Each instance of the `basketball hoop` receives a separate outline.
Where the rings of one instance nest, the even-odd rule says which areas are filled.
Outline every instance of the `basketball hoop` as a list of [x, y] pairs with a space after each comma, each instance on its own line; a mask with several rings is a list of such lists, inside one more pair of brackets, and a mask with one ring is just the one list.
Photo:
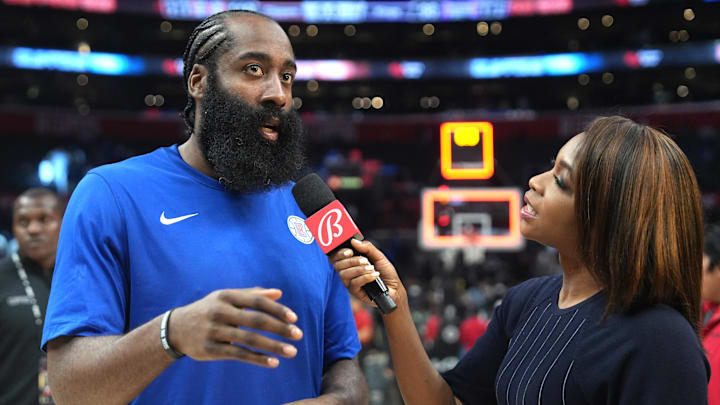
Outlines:
[[484, 262], [486, 249], [481, 242], [483, 234], [478, 232], [472, 225], [464, 227], [463, 234], [467, 239], [467, 243], [460, 248], [463, 253], [463, 263], [466, 265], [475, 265]]

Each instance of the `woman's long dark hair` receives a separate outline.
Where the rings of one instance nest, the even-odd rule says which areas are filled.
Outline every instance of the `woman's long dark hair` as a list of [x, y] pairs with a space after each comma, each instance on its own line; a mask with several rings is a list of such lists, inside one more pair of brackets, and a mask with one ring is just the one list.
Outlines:
[[700, 195], [694, 173], [685, 155], [669, 137], [657, 130], [623, 117], [614, 116], [595, 119], [585, 130], [585, 137], [578, 151], [574, 173], [576, 186], [575, 209], [580, 229], [580, 239], [583, 259], [594, 277], [605, 286], [608, 296], [606, 314], [631, 310], [662, 302], [676, 309], [687, 319], [699, 336], [701, 282], [702, 278], [703, 226]]

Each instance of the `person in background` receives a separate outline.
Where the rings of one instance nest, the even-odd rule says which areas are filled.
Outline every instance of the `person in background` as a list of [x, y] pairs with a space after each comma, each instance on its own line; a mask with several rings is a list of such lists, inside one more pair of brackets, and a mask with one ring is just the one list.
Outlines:
[[370, 312], [363, 302], [351, 296], [351, 306], [359, 340], [363, 348], [368, 347], [372, 342], [374, 331], [374, 321]]
[[459, 330], [459, 338], [461, 346], [461, 354], [467, 353], [472, 347], [477, 339], [484, 334], [488, 326], [488, 322], [486, 314], [484, 310], [477, 311], [471, 311], [470, 315], [460, 323]]
[[442, 326], [442, 319], [440, 315], [436, 305], [432, 305], [428, 316], [423, 325], [422, 330], [422, 341], [424, 346], [427, 351], [433, 348], [440, 334], [440, 330]]
[[[700, 303], [702, 268], [703, 223], [700, 194], [692, 167], [683, 152], [665, 133], [619, 116], [595, 119], [584, 132], [572, 137], [559, 151], [548, 170], [531, 178], [521, 211], [520, 232], [526, 237], [557, 249], [563, 274], [530, 279], [510, 289], [493, 315], [486, 331], [454, 368], [442, 374], [433, 368], [411, 319], [406, 291], [392, 263], [370, 242], [351, 241], [358, 254], [343, 248], [331, 258], [350, 293], [370, 304], [360, 286], [381, 276], [399, 308], [383, 317], [398, 383], [406, 404], [458, 405], [491, 404], [701, 405], [707, 403], [710, 369], [700, 341]], [[369, 260], [374, 268], [368, 270], [360, 260]]]
[[720, 308], [720, 224], [707, 224], [705, 231], [705, 236], [703, 260], [702, 299], [703, 299], [702, 328], [703, 344], [705, 348], [710, 365], [713, 371], [708, 388], [708, 405], [720, 405], [720, 312], [717, 308]]
[[42, 188], [32, 188], [19, 195], [13, 204], [12, 230], [19, 249], [0, 261], [0, 359], [0, 405], [37, 405], [41, 397], [51, 398], [38, 384], [45, 378], [43, 367], [44, 353], [39, 349], [43, 322], [48, 300], [64, 203], [53, 190]]
[[367, 404], [367, 385], [356, 358], [360, 348], [346, 289], [304, 224], [304, 216], [291, 194], [292, 181], [303, 166], [302, 126], [292, 106], [292, 87], [297, 68], [292, 46], [282, 27], [267, 16], [249, 11], [235, 10], [209, 16], [192, 31], [184, 55], [184, 83], [188, 101], [182, 115], [190, 135], [186, 142], [91, 170], [79, 183], [70, 200], [61, 231], [56, 268], [43, 335], [43, 346], [47, 345], [49, 378], [57, 404], [344, 404]]

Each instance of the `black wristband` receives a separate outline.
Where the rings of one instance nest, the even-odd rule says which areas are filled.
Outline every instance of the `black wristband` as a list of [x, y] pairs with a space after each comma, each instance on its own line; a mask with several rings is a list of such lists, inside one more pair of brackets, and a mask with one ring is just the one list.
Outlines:
[[163, 348], [168, 355], [174, 359], [179, 359], [185, 356], [185, 354], [180, 353], [170, 346], [169, 342], [168, 333], [168, 324], [171, 313], [175, 309], [171, 309], [166, 312], [163, 317], [161, 323], [160, 333], [160, 337]]

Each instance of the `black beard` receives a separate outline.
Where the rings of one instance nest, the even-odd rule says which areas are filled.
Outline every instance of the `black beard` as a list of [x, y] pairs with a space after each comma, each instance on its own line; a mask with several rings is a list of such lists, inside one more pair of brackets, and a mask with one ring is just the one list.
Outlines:
[[[287, 183], [295, 178], [305, 163], [303, 148], [303, 134], [302, 125], [295, 110], [284, 112], [275, 104], [271, 102], [264, 103], [260, 108], [255, 108], [239, 98], [232, 95], [220, 86], [212, 72], [208, 77], [208, 89], [202, 103], [203, 116], [201, 120], [199, 138], [202, 150], [207, 161], [219, 180], [227, 189], [239, 192], [251, 192], [264, 191]], [[261, 127], [272, 117], [280, 120], [277, 128], [278, 138], [273, 142], [261, 136]]]

